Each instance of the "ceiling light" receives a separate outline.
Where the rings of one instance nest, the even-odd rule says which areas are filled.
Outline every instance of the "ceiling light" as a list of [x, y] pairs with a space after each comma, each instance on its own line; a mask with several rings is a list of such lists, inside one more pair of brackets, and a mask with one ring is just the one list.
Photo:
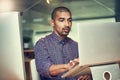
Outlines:
[[46, 0], [47, 3], [50, 4], [52, 0]]

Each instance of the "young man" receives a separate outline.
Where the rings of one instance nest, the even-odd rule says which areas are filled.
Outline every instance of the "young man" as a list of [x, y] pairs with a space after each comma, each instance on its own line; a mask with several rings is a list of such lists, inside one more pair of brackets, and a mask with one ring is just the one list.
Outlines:
[[[66, 36], [69, 34], [69, 33], [71, 29], [72, 23], [72, 15], [69, 9], [65, 7], [58, 7], [54, 9], [51, 15], [51, 19], [50, 22], [52, 27], [53, 25], [53, 32], [49, 35], [44, 38], [40, 39], [36, 44], [34, 49], [35, 51], [35, 57], [37, 70], [40, 75], [42, 80], [77, 80], [76, 78], [68, 77], [64, 79], [61, 78], [61, 75], [65, 72], [69, 70], [73, 67], [78, 64], [78, 60], [75, 58], [78, 58], [78, 44], [70, 38]], [[84, 80], [86, 80], [85, 78]]]

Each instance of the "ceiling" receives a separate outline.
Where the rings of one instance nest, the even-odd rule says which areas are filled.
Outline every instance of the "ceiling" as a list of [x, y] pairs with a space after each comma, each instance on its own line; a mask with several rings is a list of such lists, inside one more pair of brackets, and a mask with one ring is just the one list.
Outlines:
[[[54, 7], [59, 6], [64, 6], [68, 7], [71, 11], [73, 15], [73, 19], [75, 20], [84, 19], [106, 17], [114, 16], [115, 12], [114, 9], [115, 11], [115, 0], [0, 0], [0, 11], [4, 10], [8, 10], [6, 9], [11, 7], [9, 5], [13, 6], [11, 8], [12, 11], [18, 11], [23, 12], [23, 16], [24, 20], [28, 21], [29, 23], [29, 19], [31, 21], [33, 21], [33, 19], [38, 18], [36, 19], [40, 18], [45, 20], [47, 17], [47, 21], [49, 19], [50, 15], [51, 12]], [[51, 2], [48, 5], [47, 1]], [[6, 5], [3, 4], [5, 3]]]
[[73, 20], [79, 20], [92, 19], [99, 18], [110, 17], [114, 16], [115, 12], [114, 9], [115, 11], [115, 0], [48, 0], [51, 1], [49, 5], [47, 2], [47, 0], [21, 0], [24, 2], [23, 7], [21, 10], [23, 13], [23, 19], [29, 22], [35, 22], [47, 24], [46, 20], [47, 21], [48, 21], [50, 17], [50, 14], [53, 8], [57, 6], [64, 6], [68, 7], [71, 11], [73, 15]]

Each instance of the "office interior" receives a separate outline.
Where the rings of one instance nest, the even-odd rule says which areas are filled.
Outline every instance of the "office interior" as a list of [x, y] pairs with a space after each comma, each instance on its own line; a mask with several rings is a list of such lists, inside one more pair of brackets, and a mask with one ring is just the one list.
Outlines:
[[[50, 16], [52, 9], [58, 6], [63, 6], [67, 7], [71, 10], [72, 14], [73, 23], [72, 25], [72, 29], [70, 35], [68, 36], [72, 38], [76, 41], [78, 41], [78, 38], [76, 37], [77, 25], [81, 23], [95, 23], [120, 22], [120, 8], [119, 3], [120, 5], [120, 0], [0, 0], [0, 34], [1, 39], [0, 44], [3, 46], [0, 46], [1, 50], [0, 54], [1, 58], [0, 66], [2, 71], [0, 74], [4, 77], [0, 77], [1, 78], [0, 80], [3, 78], [4, 80], [6, 74], [9, 75], [6, 79], [7, 80], [11, 78], [11, 79], [20, 80], [38, 80], [39, 78], [37, 73], [36, 70], [34, 59], [34, 46], [38, 39], [39, 39], [51, 33], [52, 32], [52, 28], [49, 23], [50, 17]], [[1, 26], [8, 23], [7, 27], [1, 27]], [[8, 15], [4, 19], [4, 14], [5, 16]], [[4, 21], [6, 22], [1, 22]], [[10, 24], [13, 23], [12, 25]]]

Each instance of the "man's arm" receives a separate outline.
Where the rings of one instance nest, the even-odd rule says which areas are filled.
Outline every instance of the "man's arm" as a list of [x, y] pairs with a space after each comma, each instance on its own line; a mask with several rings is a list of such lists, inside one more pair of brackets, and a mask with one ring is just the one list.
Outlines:
[[51, 65], [49, 69], [49, 72], [51, 76], [55, 76], [68, 70], [66, 66], [68, 65], [66, 64], [59, 64], [55, 65]]
[[49, 72], [51, 76], [55, 76], [68, 70], [69, 70], [79, 63], [79, 61], [78, 63], [76, 59], [73, 59], [75, 60], [71, 60], [68, 64], [63, 64], [51, 65], [49, 69]]

